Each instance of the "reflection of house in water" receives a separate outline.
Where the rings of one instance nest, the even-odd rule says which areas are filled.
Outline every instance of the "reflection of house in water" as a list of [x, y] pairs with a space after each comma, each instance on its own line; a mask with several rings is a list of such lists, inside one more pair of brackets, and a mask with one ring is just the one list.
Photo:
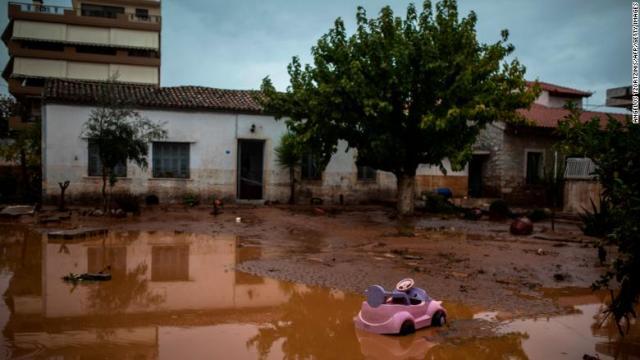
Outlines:
[[[258, 249], [236, 248], [236, 237], [175, 233], [111, 233], [105, 237], [98, 237], [79, 242], [42, 238], [42, 264], [41, 277], [42, 291], [40, 296], [12, 294], [13, 307], [12, 318], [4, 333], [10, 334], [17, 349], [45, 348], [55, 354], [57, 349], [76, 348], [71, 352], [76, 355], [95, 352], [91, 345], [117, 344], [117, 352], [109, 355], [127, 358], [135, 356], [155, 357], [167, 325], [188, 325], [185, 321], [196, 320], [202, 325], [218, 324], [230, 315], [234, 317], [251, 309], [275, 306], [287, 301], [290, 293], [275, 280], [236, 274], [234, 268], [236, 261], [242, 260], [246, 249], [249, 256]], [[102, 283], [72, 285], [62, 281], [61, 277], [69, 273], [95, 272], [111, 266], [113, 280]], [[209, 322], [201, 319], [216, 319]]]

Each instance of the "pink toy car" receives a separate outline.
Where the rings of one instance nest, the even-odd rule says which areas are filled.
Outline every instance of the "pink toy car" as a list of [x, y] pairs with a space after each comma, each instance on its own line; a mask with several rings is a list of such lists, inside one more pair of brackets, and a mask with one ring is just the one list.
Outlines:
[[409, 278], [399, 281], [394, 291], [388, 293], [381, 285], [371, 285], [365, 292], [367, 300], [362, 303], [361, 309], [354, 321], [357, 328], [367, 331], [380, 334], [407, 334], [428, 326], [443, 326], [446, 322], [446, 310], [442, 307], [441, 302], [431, 299], [423, 289], [414, 287], [414, 280]]

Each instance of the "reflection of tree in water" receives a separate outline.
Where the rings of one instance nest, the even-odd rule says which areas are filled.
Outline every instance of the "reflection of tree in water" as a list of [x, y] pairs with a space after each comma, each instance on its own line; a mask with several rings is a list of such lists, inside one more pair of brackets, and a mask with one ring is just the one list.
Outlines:
[[247, 347], [255, 347], [258, 351], [260, 358], [263, 359], [267, 357], [273, 345], [283, 339], [282, 348], [285, 359], [304, 358], [335, 358], [338, 352], [341, 358], [350, 359], [362, 358], [354, 330], [353, 317], [357, 312], [360, 302], [348, 297], [340, 299], [327, 290], [314, 288], [308, 291], [295, 290], [292, 286], [283, 285], [283, 290], [287, 290], [291, 295], [289, 301], [281, 306], [282, 316], [268, 324], [259, 328], [258, 334], [247, 341]]
[[424, 358], [431, 359], [473, 359], [477, 360], [510, 359], [529, 359], [522, 347], [522, 339], [528, 336], [517, 333], [510, 333], [505, 335], [493, 337], [478, 337], [462, 339], [455, 339], [440, 344], [431, 349]]
[[134, 270], [114, 276], [112, 280], [90, 286], [88, 294], [88, 303], [92, 313], [98, 315], [107, 315], [120, 313], [124, 312], [132, 306], [138, 306], [142, 308], [147, 308], [158, 305], [165, 301], [165, 297], [159, 294], [155, 294], [150, 291], [148, 287], [148, 281], [145, 277], [148, 267], [146, 263], [140, 263]]

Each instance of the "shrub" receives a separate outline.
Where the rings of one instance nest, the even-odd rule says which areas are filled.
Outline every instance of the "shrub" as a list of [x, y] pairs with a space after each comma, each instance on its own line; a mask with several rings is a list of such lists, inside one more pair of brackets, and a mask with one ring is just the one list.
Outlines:
[[447, 198], [442, 195], [434, 193], [427, 193], [423, 195], [425, 199], [425, 211], [432, 213], [444, 213], [449, 214], [454, 213], [458, 211], [457, 207], [447, 200]]
[[591, 199], [592, 212], [586, 211], [578, 215], [582, 221], [581, 229], [585, 235], [596, 237], [603, 238], [612, 233], [615, 225], [610, 213], [610, 203], [605, 199], [601, 197], [599, 209]]
[[140, 213], [140, 198], [136, 195], [129, 192], [123, 192], [121, 193], [117, 193], [113, 195], [113, 200], [117, 207], [121, 209], [126, 213], [133, 213], [137, 214]]
[[183, 195], [183, 204], [192, 207], [199, 205], [200, 201], [199, 195], [191, 193], [190, 193]]

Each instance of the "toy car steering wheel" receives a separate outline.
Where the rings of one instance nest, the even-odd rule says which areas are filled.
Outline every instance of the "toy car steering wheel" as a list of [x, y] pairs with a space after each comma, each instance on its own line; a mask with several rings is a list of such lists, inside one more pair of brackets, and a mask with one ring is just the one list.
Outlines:
[[409, 278], [406, 278], [399, 281], [396, 286], [396, 290], [400, 291], [405, 292], [409, 290], [413, 287], [415, 283], [413, 279]]

